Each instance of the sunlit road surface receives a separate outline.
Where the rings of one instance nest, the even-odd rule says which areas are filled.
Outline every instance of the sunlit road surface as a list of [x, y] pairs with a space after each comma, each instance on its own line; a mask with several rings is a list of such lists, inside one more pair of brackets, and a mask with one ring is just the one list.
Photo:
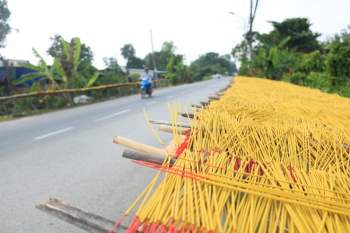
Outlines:
[[[50, 197], [57, 197], [71, 204], [113, 220], [117, 218], [132, 202], [148, 183], [154, 174], [152, 170], [138, 166], [125, 159], [121, 158], [123, 148], [112, 143], [113, 137], [120, 135], [151, 145], [160, 146], [145, 123], [144, 109], [150, 119], [161, 120], [169, 120], [169, 103], [178, 103], [189, 108], [190, 104], [197, 104], [201, 101], [207, 100], [207, 97], [228, 84], [229, 78], [223, 78], [158, 90], [155, 90], [153, 98], [141, 100], [139, 95], [130, 96], [109, 101], [12, 121], [0, 123], [0, 233], [59, 233], [84, 232], [72, 226], [45, 214], [34, 208], [36, 204], [45, 202]], [[160, 133], [163, 141], [170, 141], [171, 135]]]

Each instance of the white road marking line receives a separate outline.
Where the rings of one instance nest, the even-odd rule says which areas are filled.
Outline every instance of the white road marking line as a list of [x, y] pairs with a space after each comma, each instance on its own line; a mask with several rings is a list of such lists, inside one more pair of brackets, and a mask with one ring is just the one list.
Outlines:
[[130, 109], [125, 109], [127, 110], [123, 110], [109, 115], [99, 118], [93, 121], [95, 122], [99, 122], [105, 120], [110, 119], [117, 116], [124, 114], [131, 111]]
[[174, 96], [176, 95], [171, 95], [166, 98], [170, 99], [176, 97]]
[[45, 139], [45, 138], [56, 135], [61, 134], [63, 133], [74, 129], [73, 127], [66, 127], [68, 128], [61, 129], [50, 133], [35, 137], [34, 139], [37, 140]]
[[153, 101], [146, 103], [147, 106], [149, 106], [157, 103], [157, 101]]

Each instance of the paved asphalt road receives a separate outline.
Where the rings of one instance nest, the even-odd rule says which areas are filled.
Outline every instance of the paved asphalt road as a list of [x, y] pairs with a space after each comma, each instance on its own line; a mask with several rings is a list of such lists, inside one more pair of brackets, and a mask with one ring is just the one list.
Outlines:
[[[145, 123], [143, 111], [145, 108], [150, 119], [163, 120], [169, 120], [168, 102], [173, 102], [188, 106], [203, 100], [207, 100], [207, 96], [224, 87], [229, 83], [228, 78], [179, 86], [155, 91], [153, 98], [141, 100], [139, 96], [131, 96], [104, 102], [12, 121], [0, 123], [0, 233], [7, 233], [66, 233], [82, 231], [45, 214], [34, 208], [35, 204], [44, 202], [50, 197], [58, 197], [69, 203], [113, 220], [117, 218], [124, 209], [128, 207], [154, 175], [154, 171], [134, 165], [130, 161], [120, 158], [123, 148], [112, 143], [113, 137], [119, 135], [128, 137], [157, 147], [158, 143]], [[170, 135], [160, 134], [165, 141], [170, 141]]]

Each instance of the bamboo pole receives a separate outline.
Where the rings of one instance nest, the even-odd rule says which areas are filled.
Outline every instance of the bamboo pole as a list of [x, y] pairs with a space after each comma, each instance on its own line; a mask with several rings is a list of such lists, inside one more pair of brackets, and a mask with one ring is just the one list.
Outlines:
[[174, 126], [184, 128], [191, 128], [190, 125], [189, 125], [185, 123], [180, 123], [182, 122], [174, 124], [170, 122], [166, 121], [154, 120], [149, 120], [150, 123], [158, 125], [163, 125]]
[[194, 104], [190, 105], [194, 108], [202, 109], [203, 107], [204, 106]]
[[140, 152], [159, 155], [165, 156], [166, 154], [166, 150], [143, 144], [127, 138], [119, 136], [115, 137], [117, 138], [114, 138], [113, 142], [117, 144], [122, 145], [126, 147]]
[[217, 96], [209, 96], [208, 99], [211, 100], [218, 100], [221, 99]]
[[159, 128], [159, 130], [164, 132], [173, 133], [175, 131], [177, 131], [179, 134], [184, 135], [189, 132], [189, 129], [187, 128], [178, 127], [174, 127], [166, 125], [160, 125]]
[[179, 115], [183, 117], [193, 119], [194, 118], [194, 114], [192, 113], [181, 113], [180, 111]]
[[[163, 156], [158, 155], [154, 154], [145, 153], [128, 150], [124, 150], [121, 157], [133, 160], [140, 161], [148, 162], [160, 165], [163, 164], [165, 157]], [[170, 164], [174, 164], [175, 163], [175, 159], [171, 159]]]
[[224, 95], [226, 93], [222, 92], [216, 92], [216, 95], [220, 97]]
[[204, 101], [199, 102], [203, 105], [201, 106], [208, 106], [209, 104], [208, 100], [207, 102], [205, 101]]
[[136, 86], [138, 85], [137, 81], [132, 83], [124, 83], [96, 86], [97, 87], [81, 88], [68, 89], [60, 90], [56, 90], [41, 92], [24, 93], [15, 95], [9, 96], [0, 97], [0, 101], [5, 101], [19, 99], [29, 97], [42, 96], [46, 96], [63, 94], [79, 92], [84, 92], [88, 91], [99, 90], [115, 88], [130, 86]]

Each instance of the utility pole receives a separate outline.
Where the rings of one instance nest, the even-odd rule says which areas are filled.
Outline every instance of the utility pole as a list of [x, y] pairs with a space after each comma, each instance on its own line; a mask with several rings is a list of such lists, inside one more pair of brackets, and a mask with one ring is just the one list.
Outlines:
[[154, 70], [153, 68], [154, 72], [154, 75], [153, 73], [154, 77], [155, 81], [157, 78], [157, 70], [154, 51], [153, 37], [152, 30], [150, 30], [151, 45], [152, 53], [152, 58]]
[[253, 28], [254, 21], [256, 16], [257, 10], [259, 4], [259, 0], [250, 0], [250, 7], [249, 22], [249, 29], [245, 36], [248, 44], [249, 52], [249, 57], [250, 61], [252, 59], [253, 49]]
[[2, 65], [4, 69], [4, 80], [3, 84], [5, 88], [5, 91], [7, 95], [11, 95], [11, 77], [12, 71], [10, 66], [10, 62], [6, 59], [0, 55], [0, 62], [2, 62]]

